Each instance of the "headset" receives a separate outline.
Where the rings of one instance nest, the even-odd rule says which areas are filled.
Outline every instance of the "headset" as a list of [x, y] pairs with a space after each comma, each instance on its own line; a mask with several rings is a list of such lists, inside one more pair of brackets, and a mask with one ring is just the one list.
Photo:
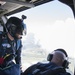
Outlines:
[[[62, 65], [63, 68], [68, 68], [69, 62], [69, 61], [65, 59]], [[53, 51], [59, 51], [63, 52], [66, 56], [67, 58], [68, 56], [65, 50], [63, 49], [57, 49]], [[47, 59], [49, 61], [51, 61], [53, 57], [53, 54], [48, 54]]]

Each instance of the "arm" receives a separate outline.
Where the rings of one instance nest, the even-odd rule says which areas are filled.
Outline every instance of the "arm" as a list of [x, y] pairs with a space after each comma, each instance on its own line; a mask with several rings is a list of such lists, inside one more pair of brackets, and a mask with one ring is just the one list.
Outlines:
[[16, 50], [17, 48], [16, 53], [16, 55], [15, 60], [17, 65], [18, 63], [21, 67], [21, 53], [22, 47], [21, 40], [20, 40], [16, 42], [18, 43], [17, 44], [16, 47], [17, 45]]

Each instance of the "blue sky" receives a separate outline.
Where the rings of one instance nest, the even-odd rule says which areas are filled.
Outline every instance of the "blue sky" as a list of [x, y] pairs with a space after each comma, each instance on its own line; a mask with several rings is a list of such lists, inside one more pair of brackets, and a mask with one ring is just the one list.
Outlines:
[[14, 15], [16, 16], [20, 18], [21, 18], [22, 13], [23, 14], [27, 16], [27, 19], [23, 21], [27, 24], [27, 30], [28, 34], [31, 33], [33, 33], [35, 36], [37, 42], [39, 39], [40, 45], [41, 43], [42, 48], [46, 49], [49, 53], [50, 52], [55, 49], [58, 48], [62, 48], [66, 49], [69, 55], [69, 56], [74, 57], [75, 43], [75, 23], [73, 13], [71, 9], [71, 8], [64, 4], [56, 0], [36, 7], [29, 9], [20, 13]]

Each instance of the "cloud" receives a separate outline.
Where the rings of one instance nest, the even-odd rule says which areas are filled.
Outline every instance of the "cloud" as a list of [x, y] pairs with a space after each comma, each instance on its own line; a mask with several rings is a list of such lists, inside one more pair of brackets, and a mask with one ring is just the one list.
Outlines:
[[[74, 52], [73, 51], [71, 55], [71, 51], [75, 49], [75, 45], [74, 47], [75, 43], [75, 23], [74, 19], [70, 18], [69, 18], [64, 21], [60, 20], [56, 20], [52, 25], [47, 25], [43, 23], [42, 25], [38, 25], [38, 22], [36, 25], [32, 24], [34, 25], [29, 25], [28, 28], [28, 33], [33, 33], [35, 37], [34, 38], [35, 40], [33, 41], [39, 40], [40, 43], [42, 47], [43, 48], [47, 50], [49, 52], [57, 48], [60, 48], [61, 47], [67, 50], [68, 54], [71, 56], [73, 56]], [[31, 37], [30, 38], [31, 40]]]

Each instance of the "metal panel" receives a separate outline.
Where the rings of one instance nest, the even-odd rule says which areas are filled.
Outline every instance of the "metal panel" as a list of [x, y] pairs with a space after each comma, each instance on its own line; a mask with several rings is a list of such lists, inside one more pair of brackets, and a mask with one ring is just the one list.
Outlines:
[[[0, 16], [3, 15], [11, 15], [15, 13], [22, 12], [20, 11], [26, 10], [30, 8], [35, 7], [42, 4], [52, 1], [55, 1], [53, 0], [4, 0], [0, 1], [0, 15]], [[69, 8], [70, 6], [73, 12], [75, 17], [75, 0], [57, 0], [69, 6]], [[1, 3], [1, 2], [5, 2], [3, 3]]]

